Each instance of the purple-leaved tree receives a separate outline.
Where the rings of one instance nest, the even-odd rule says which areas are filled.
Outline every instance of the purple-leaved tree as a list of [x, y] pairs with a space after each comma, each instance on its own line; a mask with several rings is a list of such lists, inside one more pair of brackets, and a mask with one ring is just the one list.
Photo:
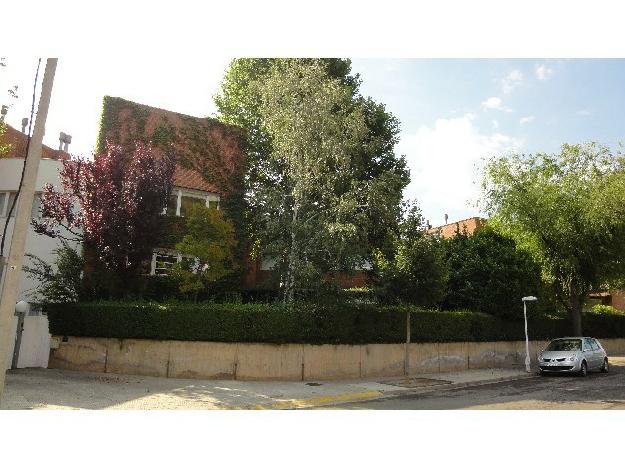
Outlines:
[[42, 194], [41, 219], [31, 221], [37, 233], [67, 240], [71, 238], [82, 240], [87, 248], [91, 249], [107, 269], [122, 274], [135, 273], [157, 244], [160, 230], [160, 216], [167, 202], [171, 189], [175, 163], [173, 151], [158, 155], [149, 144], [137, 142], [132, 153], [125, 152], [122, 146], [107, 143], [104, 153], [95, 156], [93, 161], [81, 158], [65, 162], [60, 175], [63, 190], [57, 191], [50, 183], [45, 186]]

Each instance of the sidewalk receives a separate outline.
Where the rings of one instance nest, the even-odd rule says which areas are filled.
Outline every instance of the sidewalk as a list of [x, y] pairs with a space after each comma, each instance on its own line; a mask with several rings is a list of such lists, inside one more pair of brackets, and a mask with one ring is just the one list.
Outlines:
[[87, 373], [46, 369], [24, 369], [7, 372], [5, 395], [0, 409], [133, 409], [137, 410], [158, 409], [288, 409], [309, 408], [384, 398], [416, 393], [427, 393], [445, 389], [485, 384], [494, 382], [529, 378], [533, 376], [519, 368], [476, 370], [452, 373], [420, 375], [409, 379], [397, 378], [368, 381], [269, 382], [174, 379], [95, 373]]

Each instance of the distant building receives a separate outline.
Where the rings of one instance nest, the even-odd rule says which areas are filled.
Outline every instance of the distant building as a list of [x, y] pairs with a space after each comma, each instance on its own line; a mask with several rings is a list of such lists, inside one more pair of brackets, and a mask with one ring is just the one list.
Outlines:
[[486, 219], [478, 217], [473, 217], [428, 229], [428, 234], [440, 236], [445, 239], [453, 237], [458, 233], [464, 233], [471, 234], [486, 224]]

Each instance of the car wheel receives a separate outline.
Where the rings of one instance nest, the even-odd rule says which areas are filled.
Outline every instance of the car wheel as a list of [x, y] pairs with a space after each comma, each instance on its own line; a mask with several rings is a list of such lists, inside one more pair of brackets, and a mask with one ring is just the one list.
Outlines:
[[581, 363], [580, 372], [580, 376], [582, 377], [586, 377], [588, 372], [587, 364], [585, 360]]
[[607, 357], [606, 359], [605, 357], [603, 365], [601, 368], [601, 372], [606, 373], [610, 372], [609, 371], [609, 365]]

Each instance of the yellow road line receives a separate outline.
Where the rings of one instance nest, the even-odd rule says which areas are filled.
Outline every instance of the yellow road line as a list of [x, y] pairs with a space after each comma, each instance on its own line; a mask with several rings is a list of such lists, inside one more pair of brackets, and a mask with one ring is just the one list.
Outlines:
[[360, 400], [374, 398], [381, 396], [383, 393], [379, 391], [369, 391], [365, 392], [347, 393], [342, 394], [322, 396], [305, 399], [280, 401], [269, 404], [260, 404], [251, 406], [247, 409], [271, 410], [284, 409], [296, 409], [330, 404], [335, 403]]

